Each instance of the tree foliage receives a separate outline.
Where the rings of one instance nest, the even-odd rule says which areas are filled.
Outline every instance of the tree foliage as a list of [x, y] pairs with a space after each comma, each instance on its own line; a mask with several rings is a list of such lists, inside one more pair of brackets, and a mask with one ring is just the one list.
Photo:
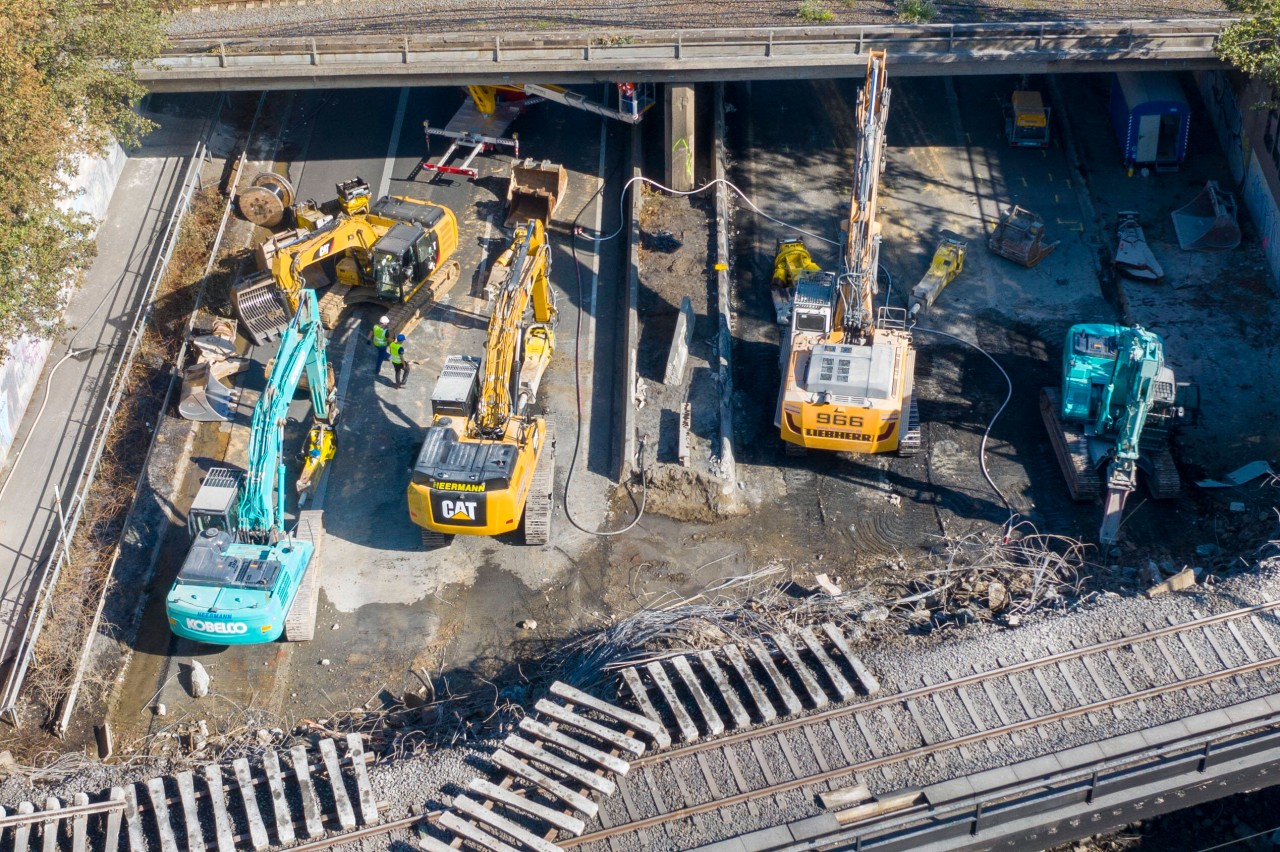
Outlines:
[[0, 341], [0, 356], [7, 354], [9, 343], [21, 334], [47, 332], [58, 323], [68, 287], [94, 256], [89, 222], [59, 207], [68, 196], [67, 176], [74, 172], [78, 155], [101, 151], [113, 137], [125, 145], [136, 144], [151, 125], [131, 108], [144, 91], [133, 73], [133, 63], [154, 58], [165, 42], [157, 0], [0, 0]]
[[1219, 56], [1241, 70], [1260, 79], [1271, 90], [1280, 89], [1280, 3], [1275, 0], [1228, 0], [1227, 5], [1231, 11], [1244, 16], [1239, 20], [1226, 27], [1219, 38], [1216, 48]]

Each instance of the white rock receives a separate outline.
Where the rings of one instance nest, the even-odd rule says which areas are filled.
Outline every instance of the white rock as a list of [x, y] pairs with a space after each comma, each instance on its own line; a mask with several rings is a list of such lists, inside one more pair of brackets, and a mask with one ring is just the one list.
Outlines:
[[517, 626], [521, 629], [526, 630], [535, 630], [537, 627], [537, 621], [532, 619], [526, 619], [519, 622]]
[[332, 663], [331, 662], [328, 658], [325, 658], [320, 661], [320, 665], [323, 666], [328, 666]]
[[167, 708], [165, 704], [161, 703], [157, 703], [154, 707], [155, 715], [163, 717], [167, 715]]
[[193, 659], [190, 664], [191, 666], [191, 690], [193, 697], [200, 698], [204, 697], [208, 695], [211, 679], [205, 667], [199, 662]]

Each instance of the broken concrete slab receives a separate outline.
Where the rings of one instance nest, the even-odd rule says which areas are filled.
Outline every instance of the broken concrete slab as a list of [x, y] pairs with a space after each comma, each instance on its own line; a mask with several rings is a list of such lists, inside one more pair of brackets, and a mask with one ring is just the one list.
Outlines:
[[672, 345], [668, 357], [664, 378], [664, 384], [671, 385], [683, 384], [686, 364], [693, 334], [695, 318], [690, 298], [686, 295], [682, 299], [673, 335]]

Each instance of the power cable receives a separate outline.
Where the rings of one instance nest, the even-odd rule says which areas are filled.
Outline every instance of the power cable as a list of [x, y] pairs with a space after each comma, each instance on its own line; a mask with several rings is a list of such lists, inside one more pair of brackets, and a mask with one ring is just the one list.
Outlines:
[[950, 333], [913, 324], [910, 328], [911, 332], [920, 331], [942, 336], [961, 343], [981, 353], [999, 370], [1008, 385], [1005, 399], [991, 418], [982, 436], [979, 452], [980, 469], [990, 488], [1000, 499], [1009, 513], [1005, 534], [1006, 541], [1018, 514], [1010, 502], [996, 484], [989, 472], [986, 460], [986, 450], [990, 434], [995, 424], [1010, 402], [1013, 394], [1013, 383], [1008, 373], [991, 354], [977, 344]]

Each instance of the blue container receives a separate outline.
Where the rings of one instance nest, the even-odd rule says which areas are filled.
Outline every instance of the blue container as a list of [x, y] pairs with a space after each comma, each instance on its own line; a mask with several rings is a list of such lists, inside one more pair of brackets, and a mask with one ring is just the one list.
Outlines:
[[1112, 87], [1110, 109], [1113, 125], [1121, 147], [1125, 167], [1131, 169], [1137, 166], [1150, 166], [1160, 170], [1176, 170], [1185, 158], [1191, 110], [1174, 73], [1154, 72], [1147, 73], [1123, 72], [1116, 74]]

